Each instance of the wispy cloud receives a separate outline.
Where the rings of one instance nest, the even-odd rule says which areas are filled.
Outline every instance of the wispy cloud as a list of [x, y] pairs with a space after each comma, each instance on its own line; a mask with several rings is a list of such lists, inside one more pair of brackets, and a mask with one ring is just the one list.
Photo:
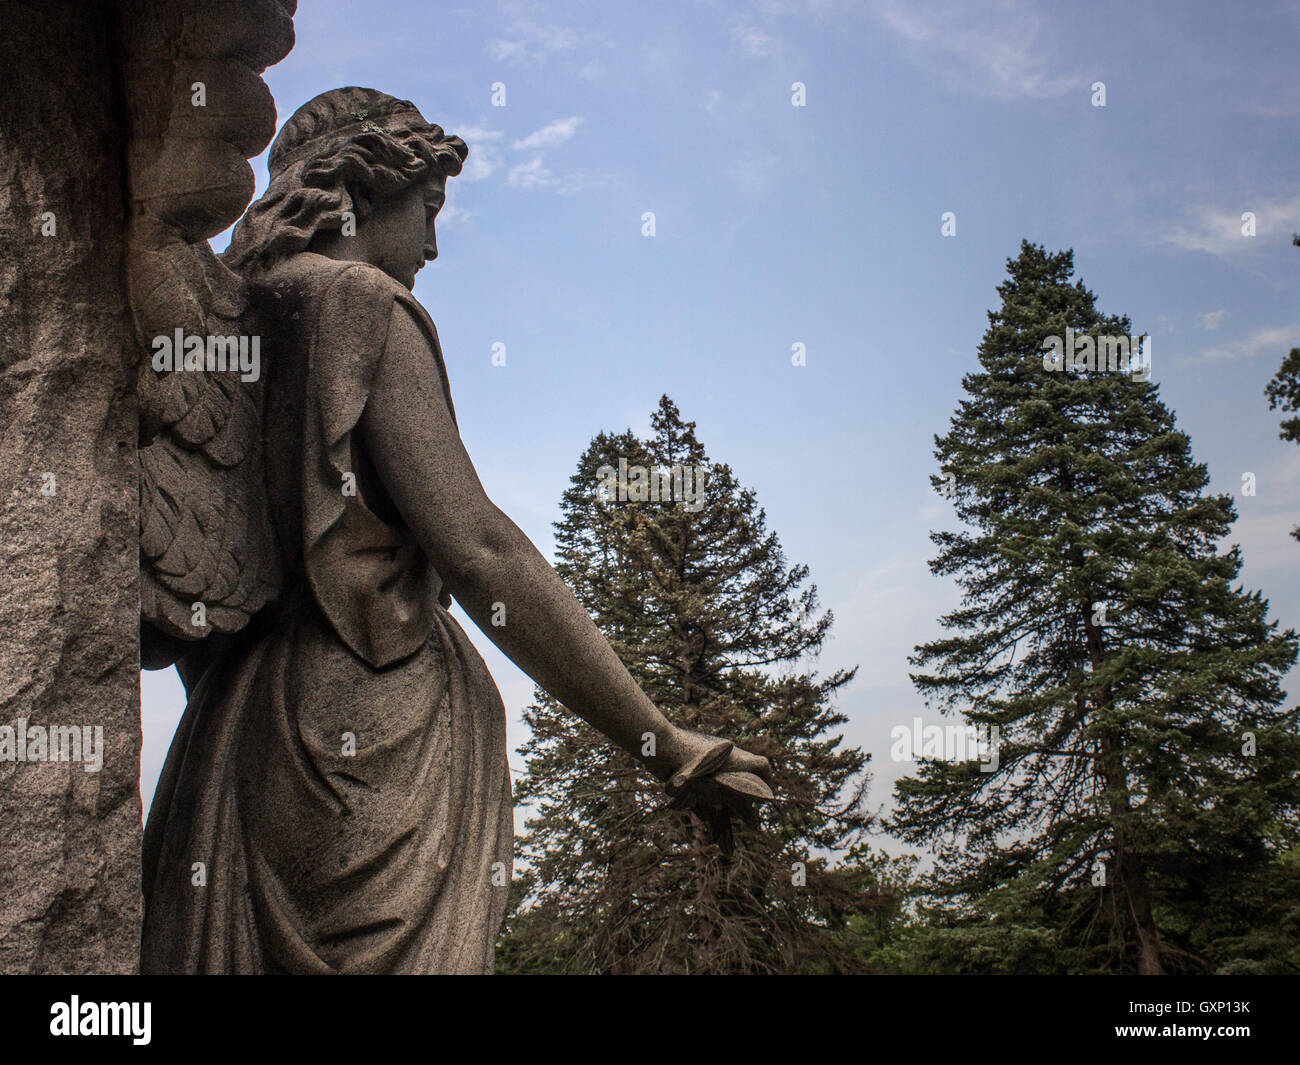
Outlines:
[[1276, 356], [1279, 360], [1291, 347], [1300, 345], [1300, 323], [1289, 325], [1260, 327], [1243, 338], [1207, 349], [1201, 354], [1204, 360], [1239, 360], [1252, 358], [1262, 353]]
[[512, 147], [515, 151], [527, 154], [528, 158], [517, 161], [510, 166], [507, 176], [507, 183], [512, 186], [529, 189], [549, 189], [562, 194], [569, 194], [602, 184], [604, 180], [592, 176], [574, 173], [557, 175], [547, 166], [546, 153], [570, 140], [584, 122], [583, 116], [572, 116], [547, 123], [535, 131], [513, 141]]
[[511, 166], [507, 176], [507, 183], [511, 186], [528, 189], [549, 189], [564, 196], [604, 185], [607, 179], [599, 176], [577, 173], [557, 175], [546, 166], [543, 155], [537, 154], [524, 161]]
[[[501, 35], [487, 39], [486, 52], [493, 60], [515, 66], [536, 67], [555, 57], [575, 57], [580, 51], [611, 44], [603, 35], [558, 24], [544, 19], [538, 6], [530, 3], [517, 2], [504, 5], [506, 16]], [[589, 61], [578, 70], [581, 76], [589, 78], [600, 69]]]
[[1228, 313], [1226, 309], [1219, 309], [1217, 310], [1205, 312], [1197, 316], [1196, 321], [1197, 325], [1202, 329], [1209, 331], [1215, 330], [1222, 324]]
[[478, 126], [465, 126], [448, 131], [461, 137], [469, 147], [469, 153], [460, 177], [461, 181], [471, 181], [482, 180], [490, 176], [502, 165], [502, 140], [504, 135], [502, 131]]
[[516, 150], [527, 151], [536, 151], [550, 149], [569, 140], [583, 121], [582, 116], [572, 116], [551, 122], [530, 134], [514, 142], [513, 146]]
[[[507, 185], [529, 189], [547, 189], [566, 194], [603, 184], [603, 179], [581, 174], [556, 174], [547, 164], [547, 153], [571, 139], [586, 120], [576, 115], [554, 120], [523, 136], [508, 141], [504, 131], [481, 125], [452, 127], [450, 131], [464, 138], [470, 149], [461, 177], [463, 181], [480, 181], [504, 170]], [[462, 221], [469, 216], [462, 212], [450, 217]], [[441, 217], [449, 217], [445, 207]]]
[[509, 39], [494, 39], [487, 42], [487, 53], [495, 60], [518, 65], [538, 65], [551, 54], [568, 51], [577, 46], [578, 38], [577, 32], [559, 27], [540, 27], [530, 34]]
[[439, 226], [443, 227], [464, 225], [479, 212], [459, 207], [453, 203], [447, 202], [440, 210], [437, 217]]
[[772, 54], [774, 43], [773, 37], [761, 29], [749, 23], [742, 22], [731, 25], [730, 34], [744, 55], [759, 58], [766, 57]]
[[872, 0], [870, 12], [900, 40], [910, 59], [929, 73], [969, 92], [972, 88], [987, 95], [1051, 98], [1088, 84], [1083, 73], [1062, 73], [1062, 64], [1070, 60], [1067, 50], [1052, 47], [1044, 30], [1046, 20], [1036, 12], [1019, 5], [998, 5], [992, 8], [942, 0], [921, 3], [914, 0]]
[[[1272, 243], [1279, 239], [1289, 241], [1293, 233], [1300, 229], [1300, 194], [1287, 199], [1243, 201], [1233, 205], [1201, 205], [1190, 211], [1188, 218], [1155, 232], [1155, 242], [1170, 245], [1188, 251], [1200, 251], [1219, 256], [1230, 256], [1252, 251], [1264, 243]], [[1247, 213], [1254, 214], [1255, 236], [1248, 236], [1242, 231], [1248, 221], [1242, 217]]]
[[507, 180], [510, 185], [526, 188], [546, 187], [555, 183], [554, 175], [544, 165], [542, 155], [536, 155], [526, 161], [512, 166], [509, 172]]

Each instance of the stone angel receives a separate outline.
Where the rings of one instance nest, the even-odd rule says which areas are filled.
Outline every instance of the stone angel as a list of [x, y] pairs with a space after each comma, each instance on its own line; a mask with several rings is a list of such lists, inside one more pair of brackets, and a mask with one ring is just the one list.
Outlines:
[[[451, 599], [538, 684], [645, 764], [681, 805], [693, 805], [715, 824], [771, 795], [767, 759], [671, 724], [642, 692], [577, 600], [520, 530], [487, 498], [459, 436], [435, 324], [411, 293], [417, 271], [437, 254], [435, 224], [449, 178], [459, 173], [469, 149], [403, 101], [370, 89], [342, 88], [316, 96], [285, 122], [269, 153], [270, 186], [239, 222], [221, 260], [198, 244], [171, 248], [166, 283], [186, 294], [190, 330], [254, 333], [260, 338], [261, 377], [204, 363], [146, 375], [147, 446], [142, 447], [142, 651], [148, 667], [178, 664], [189, 698], [155, 795], [145, 834], [142, 971], [160, 973], [490, 972], [511, 868], [513, 823], [503, 702], [477, 651], [448, 611]], [[646, 733], [654, 736], [654, 756], [642, 757]]]

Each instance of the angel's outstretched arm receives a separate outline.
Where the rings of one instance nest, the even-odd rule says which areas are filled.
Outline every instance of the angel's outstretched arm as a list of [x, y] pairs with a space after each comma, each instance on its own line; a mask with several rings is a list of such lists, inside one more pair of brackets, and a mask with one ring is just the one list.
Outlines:
[[[392, 499], [451, 593], [471, 618], [507, 656], [555, 698], [643, 762], [664, 781], [710, 746], [708, 738], [674, 727], [641, 690], [573, 594], [518, 527], [489, 500], [463, 446], [446, 402], [435, 354], [409, 312], [398, 303], [394, 310], [385, 349], [360, 425], [361, 441]], [[735, 748], [720, 770], [768, 773], [767, 760]], [[641, 756], [645, 733], [654, 734], [655, 757]], [[505, 604], [505, 625], [493, 624], [495, 603]]]

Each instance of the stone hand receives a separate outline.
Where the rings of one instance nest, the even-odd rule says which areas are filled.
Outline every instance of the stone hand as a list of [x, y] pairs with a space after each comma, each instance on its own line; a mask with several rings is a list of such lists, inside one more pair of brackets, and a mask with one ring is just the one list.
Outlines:
[[699, 733], [683, 730], [676, 736], [685, 752], [685, 757], [667, 780], [666, 787], [672, 799], [670, 808], [692, 810], [705, 822], [711, 839], [728, 855], [733, 850], [732, 816], [752, 825], [757, 825], [755, 802], [774, 799], [773, 793], [767, 782], [771, 777], [770, 762], [765, 758], [737, 748], [729, 741]]

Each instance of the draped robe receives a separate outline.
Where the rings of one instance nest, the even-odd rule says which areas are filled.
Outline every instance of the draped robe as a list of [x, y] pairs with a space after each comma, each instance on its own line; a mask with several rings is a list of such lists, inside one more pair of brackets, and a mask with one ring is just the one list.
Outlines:
[[301, 252], [267, 273], [254, 290], [264, 329], [266, 473], [272, 516], [285, 561], [284, 593], [233, 638], [208, 637], [180, 666], [189, 697], [155, 794], [145, 834], [142, 971], [160, 973], [293, 973], [490, 972], [510, 876], [513, 829], [503, 704], [485, 665], [448, 610], [440, 580], [384, 490], [356, 434], [395, 315], [410, 315], [426, 339], [452, 406], [434, 323], [405, 288], [372, 266]]

